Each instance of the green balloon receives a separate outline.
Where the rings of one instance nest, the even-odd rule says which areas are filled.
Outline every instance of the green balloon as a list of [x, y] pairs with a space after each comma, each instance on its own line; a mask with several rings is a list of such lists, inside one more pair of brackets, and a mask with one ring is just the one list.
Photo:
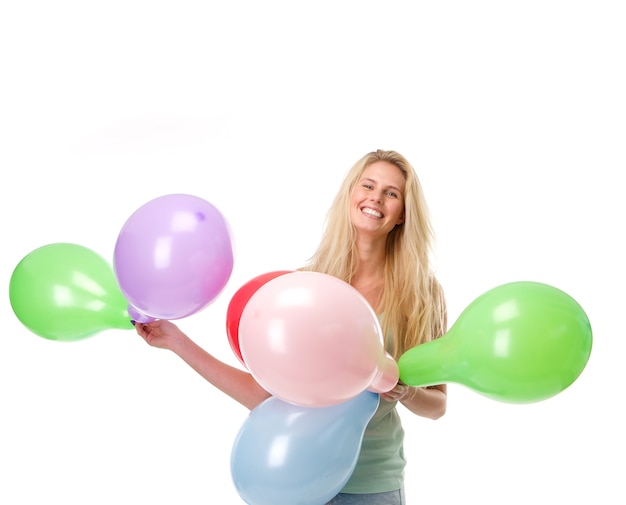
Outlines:
[[13, 311], [24, 326], [37, 335], [47, 339], [61, 341], [77, 341], [91, 336], [106, 329], [132, 329], [126, 301], [119, 287], [111, 265], [96, 253], [85, 247], [69, 243], [55, 243], [35, 249], [21, 260], [14, 270], [10, 280], [9, 294]]
[[449, 331], [439, 339], [409, 349], [398, 360], [401, 381], [410, 386], [425, 386], [447, 383], [458, 383], [494, 400], [512, 403], [527, 403], [541, 401], [562, 392], [576, 380], [588, 362], [592, 346], [592, 330], [587, 316], [579, 304], [567, 294], [556, 288], [542, 283], [523, 281], [505, 284], [492, 289], [475, 299], [461, 314]]

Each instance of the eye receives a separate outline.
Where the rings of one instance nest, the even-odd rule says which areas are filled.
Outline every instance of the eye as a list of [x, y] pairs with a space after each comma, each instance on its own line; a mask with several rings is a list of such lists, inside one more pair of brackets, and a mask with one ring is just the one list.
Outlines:
[[363, 183], [362, 186], [363, 187], [367, 189], [372, 189], [372, 185], [368, 183]]
[[387, 194], [390, 198], [398, 198], [398, 194], [396, 192], [392, 191], [388, 191]]

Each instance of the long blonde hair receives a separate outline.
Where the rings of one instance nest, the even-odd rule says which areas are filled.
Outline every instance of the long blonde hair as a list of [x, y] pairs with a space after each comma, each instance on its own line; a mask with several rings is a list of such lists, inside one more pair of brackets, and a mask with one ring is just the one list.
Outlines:
[[391, 163], [400, 169], [405, 178], [404, 211], [404, 221], [390, 232], [387, 239], [383, 294], [378, 310], [387, 348], [396, 359], [411, 348], [439, 337], [447, 331], [447, 312], [443, 291], [432, 270], [430, 259], [434, 235], [429, 212], [418, 177], [409, 162], [401, 155], [394, 151], [377, 150], [364, 155], [347, 173], [327, 214], [324, 231], [319, 246], [302, 270], [314, 271], [332, 275], [350, 283], [358, 267], [358, 256], [356, 248], [356, 234], [350, 219], [350, 201], [353, 190], [365, 169], [374, 162], [383, 161]]

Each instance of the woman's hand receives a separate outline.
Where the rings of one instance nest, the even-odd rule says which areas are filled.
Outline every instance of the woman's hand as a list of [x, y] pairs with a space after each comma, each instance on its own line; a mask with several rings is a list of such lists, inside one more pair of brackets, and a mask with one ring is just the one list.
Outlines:
[[157, 320], [147, 323], [135, 323], [136, 332], [151, 346], [171, 350], [174, 346], [176, 341], [185, 337], [184, 333], [174, 324], [167, 320]]
[[396, 401], [401, 401], [406, 398], [410, 391], [410, 387], [400, 382], [398, 382], [390, 391], [380, 394], [381, 398], [389, 402]]

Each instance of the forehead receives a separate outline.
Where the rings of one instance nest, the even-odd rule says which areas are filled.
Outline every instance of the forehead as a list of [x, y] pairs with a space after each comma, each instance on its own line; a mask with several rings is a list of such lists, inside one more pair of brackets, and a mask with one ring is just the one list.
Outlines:
[[361, 179], [367, 178], [385, 186], [392, 186], [402, 191], [405, 189], [405, 177], [400, 168], [390, 162], [382, 161], [378, 161], [371, 164], [365, 168], [361, 175]]

